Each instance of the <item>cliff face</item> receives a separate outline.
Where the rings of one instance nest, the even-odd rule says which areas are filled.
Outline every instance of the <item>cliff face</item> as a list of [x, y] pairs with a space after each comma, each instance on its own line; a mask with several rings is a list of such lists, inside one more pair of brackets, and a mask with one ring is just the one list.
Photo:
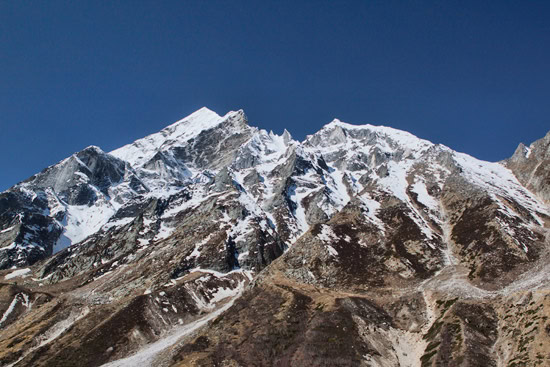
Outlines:
[[519, 145], [514, 154], [510, 159], [506, 161], [506, 166], [512, 170], [522, 184], [527, 188], [536, 194], [548, 204], [550, 201], [550, 131], [545, 137], [538, 140], [533, 143], [528, 147], [523, 144]]
[[286, 132], [280, 136], [249, 126], [242, 110], [222, 116], [203, 108], [166, 129], [109, 153], [91, 146], [0, 194], [0, 270], [0, 365], [28, 366], [99, 365], [264, 366], [333, 366], [532, 365], [548, 363], [550, 295], [548, 179], [550, 134], [526, 148], [520, 145], [513, 157], [502, 163], [487, 163], [392, 128], [371, 125], [355, 126], [336, 120], [299, 143]]

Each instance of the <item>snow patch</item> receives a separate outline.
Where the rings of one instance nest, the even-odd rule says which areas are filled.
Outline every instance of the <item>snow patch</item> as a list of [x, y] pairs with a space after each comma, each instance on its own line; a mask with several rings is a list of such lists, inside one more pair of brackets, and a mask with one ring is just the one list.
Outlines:
[[116, 210], [110, 203], [101, 199], [91, 206], [84, 205], [80, 206], [67, 206], [67, 213], [63, 222], [61, 225], [65, 228], [62, 235], [54, 247], [53, 253], [56, 253], [73, 244], [80, 242], [89, 236], [95, 233], [104, 225], [108, 222], [111, 217], [115, 214]]
[[439, 202], [436, 200], [428, 193], [424, 179], [417, 178], [411, 188], [411, 191], [417, 194], [417, 199], [420, 203], [424, 205], [429, 209], [435, 212], [437, 212], [439, 208]]
[[15, 296], [0, 320], [0, 326], [7, 320], [8, 316], [12, 313], [15, 308], [15, 307], [19, 301], [18, 297], [16, 296]]
[[5, 276], [4, 279], [7, 280], [18, 277], [27, 277], [28, 275], [31, 271], [31, 269], [27, 268], [22, 268], [24, 269], [19, 269]]
[[16, 227], [17, 226], [12, 226], [10, 227], [9, 227], [5, 229], [0, 231], [0, 233], [5, 233], [10, 231]]

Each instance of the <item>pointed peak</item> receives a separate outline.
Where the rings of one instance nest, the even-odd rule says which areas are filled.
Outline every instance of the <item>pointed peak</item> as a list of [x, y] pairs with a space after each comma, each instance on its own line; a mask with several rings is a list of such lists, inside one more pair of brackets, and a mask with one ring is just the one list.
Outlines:
[[342, 121], [336, 118], [333, 119], [333, 120], [328, 123], [324, 124], [320, 130], [330, 130], [342, 125], [343, 124]]
[[398, 129], [383, 125], [361, 124], [352, 124], [344, 122], [336, 118], [332, 121], [323, 127], [323, 129], [328, 128], [340, 127], [344, 130], [368, 130], [372, 132], [381, 134], [390, 137], [397, 139], [416, 139], [423, 142], [433, 144], [426, 140], [419, 138], [413, 134], [407, 131]]
[[306, 140], [307, 144], [315, 146], [327, 146], [345, 143], [348, 138], [361, 140], [368, 139], [372, 141], [378, 139], [390, 140], [402, 146], [417, 150], [426, 147], [432, 146], [434, 144], [418, 137], [406, 131], [380, 125], [364, 124], [359, 125], [347, 123], [336, 118], [322, 127], [319, 131], [312, 135], [307, 135]]
[[[337, 118], [334, 118], [332, 121], [322, 127], [324, 128], [328, 128], [330, 129], [335, 127], [339, 127], [345, 129], [371, 129], [377, 127], [372, 125], [368, 124], [357, 125], [344, 122]], [[378, 126], [381, 128], [384, 126]]]
[[205, 106], [202, 107], [190, 115], [191, 116], [196, 114], [207, 115], [215, 115], [219, 117], [220, 117], [216, 112], [212, 110]]
[[220, 127], [227, 128], [244, 129], [247, 125], [246, 117], [243, 110], [231, 111], [222, 116], [211, 110], [206, 107], [203, 107], [186, 117], [166, 127], [159, 132], [147, 136], [111, 152], [111, 154], [118, 158], [126, 161], [135, 167], [140, 166], [144, 164], [155, 155], [157, 151], [175, 146], [182, 146], [205, 131]]
[[232, 117], [235, 117], [242, 120], [242, 122], [246, 125], [248, 125], [248, 119], [243, 109], [240, 109], [236, 111], [232, 111], [228, 112], [225, 116], [223, 116], [224, 119]]
[[184, 118], [172, 124], [161, 130], [161, 133], [166, 136], [171, 135], [173, 139], [178, 135], [186, 132], [188, 133], [192, 131], [198, 131], [211, 128], [220, 123], [226, 116], [222, 117], [215, 112], [205, 107], [203, 107]]
[[78, 159], [84, 159], [84, 157], [94, 157], [106, 154], [102, 149], [94, 145], [91, 145], [79, 151], [74, 153], [71, 157], [74, 157]]
[[161, 131], [172, 133], [175, 130], [179, 129], [180, 125], [184, 125], [188, 127], [195, 127], [197, 126], [206, 129], [213, 127], [226, 120], [233, 118], [241, 118], [246, 125], [248, 121], [246, 115], [242, 109], [235, 111], [228, 111], [225, 115], [221, 116], [214, 111], [206, 107], [199, 108], [200, 109], [168, 126]]
[[211, 112], [215, 113], [214, 111], [209, 108], [205, 106], [202, 107], [195, 112], [197, 112], [201, 111], [206, 112]]
[[217, 114], [217, 113], [210, 109], [206, 107], [202, 107], [189, 115], [185, 117], [166, 127], [167, 128], [180, 124], [180, 123], [189, 121], [207, 119], [218, 119], [222, 117]]
[[288, 130], [284, 129], [282, 137], [285, 145], [288, 146], [289, 144], [292, 140], [292, 136]]
[[99, 147], [94, 145], [90, 145], [82, 150], [81, 152], [89, 152], [100, 153], [104, 153], [104, 151]]
[[529, 158], [531, 151], [532, 150], [523, 143], [519, 143], [519, 144], [515, 151], [513, 155], [510, 159], [515, 160], [524, 160], [525, 158]]

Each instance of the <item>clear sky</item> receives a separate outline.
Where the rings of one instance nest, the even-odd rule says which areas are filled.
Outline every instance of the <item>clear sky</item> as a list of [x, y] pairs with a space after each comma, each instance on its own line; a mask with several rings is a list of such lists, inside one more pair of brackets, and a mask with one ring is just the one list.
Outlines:
[[107, 152], [156, 131], [204, 106], [224, 115], [228, 110], [244, 109], [252, 125], [279, 133], [286, 127], [299, 141], [336, 117], [346, 122], [381, 124], [409, 131], [416, 135], [487, 160], [501, 160], [511, 155], [519, 142], [531, 143], [550, 130], [550, 1], [367, 1], [263, 1], [99, 1], [0, 1], [0, 191], [87, 146], [97, 145]]

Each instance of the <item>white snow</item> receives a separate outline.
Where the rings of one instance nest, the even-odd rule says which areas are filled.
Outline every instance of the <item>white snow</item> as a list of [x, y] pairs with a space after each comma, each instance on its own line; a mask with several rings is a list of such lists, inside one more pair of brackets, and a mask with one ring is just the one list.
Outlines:
[[111, 217], [115, 214], [116, 210], [110, 203], [101, 199], [91, 206], [84, 205], [80, 206], [68, 205], [66, 217], [61, 225], [65, 228], [63, 233], [54, 247], [53, 253], [56, 253], [73, 244], [80, 242], [89, 236], [95, 233], [104, 225], [108, 222]]
[[[296, 204], [296, 208], [294, 212], [294, 219], [296, 220], [297, 230], [294, 236], [295, 239], [299, 237], [309, 229], [309, 225], [306, 218], [305, 209], [302, 202], [305, 198], [319, 189], [319, 183], [318, 175], [312, 170], [308, 170], [305, 175], [294, 178], [296, 183], [290, 187], [289, 198]], [[312, 182], [314, 186], [311, 188]]]
[[245, 251], [238, 254], [238, 260], [241, 261], [243, 259], [247, 258], [249, 255], [249, 251]]
[[167, 238], [174, 232], [176, 228], [170, 227], [169, 227], [163, 222], [160, 227], [158, 232], [154, 238], [153, 240], [155, 241], [162, 240]]
[[417, 200], [424, 205], [429, 209], [435, 212], [439, 211], [439, 202], [428, 193], [426, 186], [425, 181], [422, 179], [417, 178], [411, 188], [411, 190], [417, 194]]
[[196, 244], [191, 254], [186, 257], [186, 260], [190, 260], [188, 259], [199, 257], [201, 253], [201, 247], [209, 241], [213, 234], [209, 234], [206, 238], [201, 241], [200, 243]]
[[406, 191], [408, 186], [407, 177], [408, 172], [411, 167], [413, 162], [406, 162], [404, 161], [399, 163], [395, 162], [389, 162], [388, 167], [389, 175], [378, 180], [381, 187], [388, 191], [388, 193], [396, 197], [407, 204], [410, 200]]
[[5, 276], [4, 279], [7, 280], [18, 277], [26, 277], [31, 271], [31, 269], [27, 268], [22, 268], [24, 269], [19, 269]]
[[239, 269], [235, 269], [229, 272], [225, 273], [209, 269], [207, 269], [198, 267], [190, 270], [189, 269], [189, 273], [199, 272], [206, 273], [213, 275], [216, 277], [220, 278], [224, 278], [231, 274], [236, 273], [240, 273], [246, 276], [250, 279], [252, 279], [254, 272], [249, 270]]
[[[530, 210], [531, 214], [535, 217], [539, 225], [544, 225], [544, 222], [537, 216], [537, 212], [543, 213], [549, 216], [550, 212], [547, 206], [521, 185], [513, 173], [502, 164], [482, 161], [463, 153], [454, 152], [454, 158], [463, 168], [463, 174], [469, 181], [482, 187], [495, 194], [504, 197], [511, 197], [524, 207]], [[498, 203], [498, 198], [494, 197]]]
[[289, 151], [289, 147], [294, 146], [297, 142], [291, 139], [285, 142], [284, 136], [279, 136], [271, 132], [269, 133], [263, 129], [261, 130], [256, 130], [251, 139], [242, 146], [238, 156], [236, 159], [235, 164], [239, 163], [243, 155], [251, 154], [255, 157], [257, 164], [254, 166], [260, 174], [265, 175], [273, 171], [275, 167], [282, 163], [284, 158], [286, 158]]
[[12, 313], [15, 308], [15, 307], [19, 301], [17, 295], [15, 296], [0, 320], [0, 326], [7, 320], [8, 316]]
[[366, 196], [369, 194], [365, 194], [360, 196], [359, 197], [363, 207], [366, 211], [366, 217], [369, 219], [384, 233], [385, 229], [385, 225], [377, 216], [377, 211], [380, 209], [381, 205], [380, 203], [369, 196]]
[[336, 249], [329, 244], [339, 240], [338, 236], [334, 233], [330, 226], [326, 225], [322, 225], [321, 227], [321, 231], [318, 235], [317, 237], [323, 241], [327, 250], [327, 251], [330, 255], [335, 257], [339, 255]]
[[338, 256], [338, 252], [330, 245], [326, 245], [326, 247], [330, 255], [334, 256]]
[[318, 235], [317, 237], [326, 243], [330, 243], [338, 240], [338, 238], [336, 234], [335, 234], [330, 226], [324, 224], [322, 225], [321, 226], [321, 231]]
[[0, 233], [5, 233], [10, 231], [17, 226], [12, 226], [10, 227], [9, 227], [5, 229], [0, 231]]
[[30, 301], [30, 299], [28, 295], [22, 292], [15, 295], [12, 301], [5, 312], [0, 320], [0, 326], [5, 322], [11, 313], [12, 313], [16, 306], [19, 302], [25, 307], [29, 310], [31, 309], [32, 305]]
[[107, 231], [112, 228], [117, 227], [121, 227], [130, 223], [136, 218], [133, 217], [125, 217], [127, 218], [122, 218], [108, 222], [100, 228], [104, 230], [105, 231]]
[[379, 136], [388, 138], [402, 146], [409, 148], [412, 152], [425, 150], [434, 144], [424, 139], [421, 139], [408, 132], [384, 126], [378, 126], [369, 124], [359, 125], [355, 125], [343, 122], [335, 118], [333, 121], [323, 127], [320, 131], [328, 131], [333, 129], [338, 126], [346, 130], [369, 130], [378, 134]]
[[243, 286], [236, 288], [225, 288], [221, 287], [216, 289], [211, 295], [210, 303], [216, 303], [229, 297], [233, 297], [241, 291], [239, 289]]
[[147, 162], [159, 151], [164, 147], [174, 142], [181, 146], [185, 145], [186, 142], [200, 134], [202, 131], [213, 128], [221, 123], [236, 112], [232, 111], [222, 117], [205, 107], [197, 111], [165, 128], [159, 132], [138, 140], [130, 144], [110, 152], [114, 156], [131, 163], [134, 168], [138, 168]]

